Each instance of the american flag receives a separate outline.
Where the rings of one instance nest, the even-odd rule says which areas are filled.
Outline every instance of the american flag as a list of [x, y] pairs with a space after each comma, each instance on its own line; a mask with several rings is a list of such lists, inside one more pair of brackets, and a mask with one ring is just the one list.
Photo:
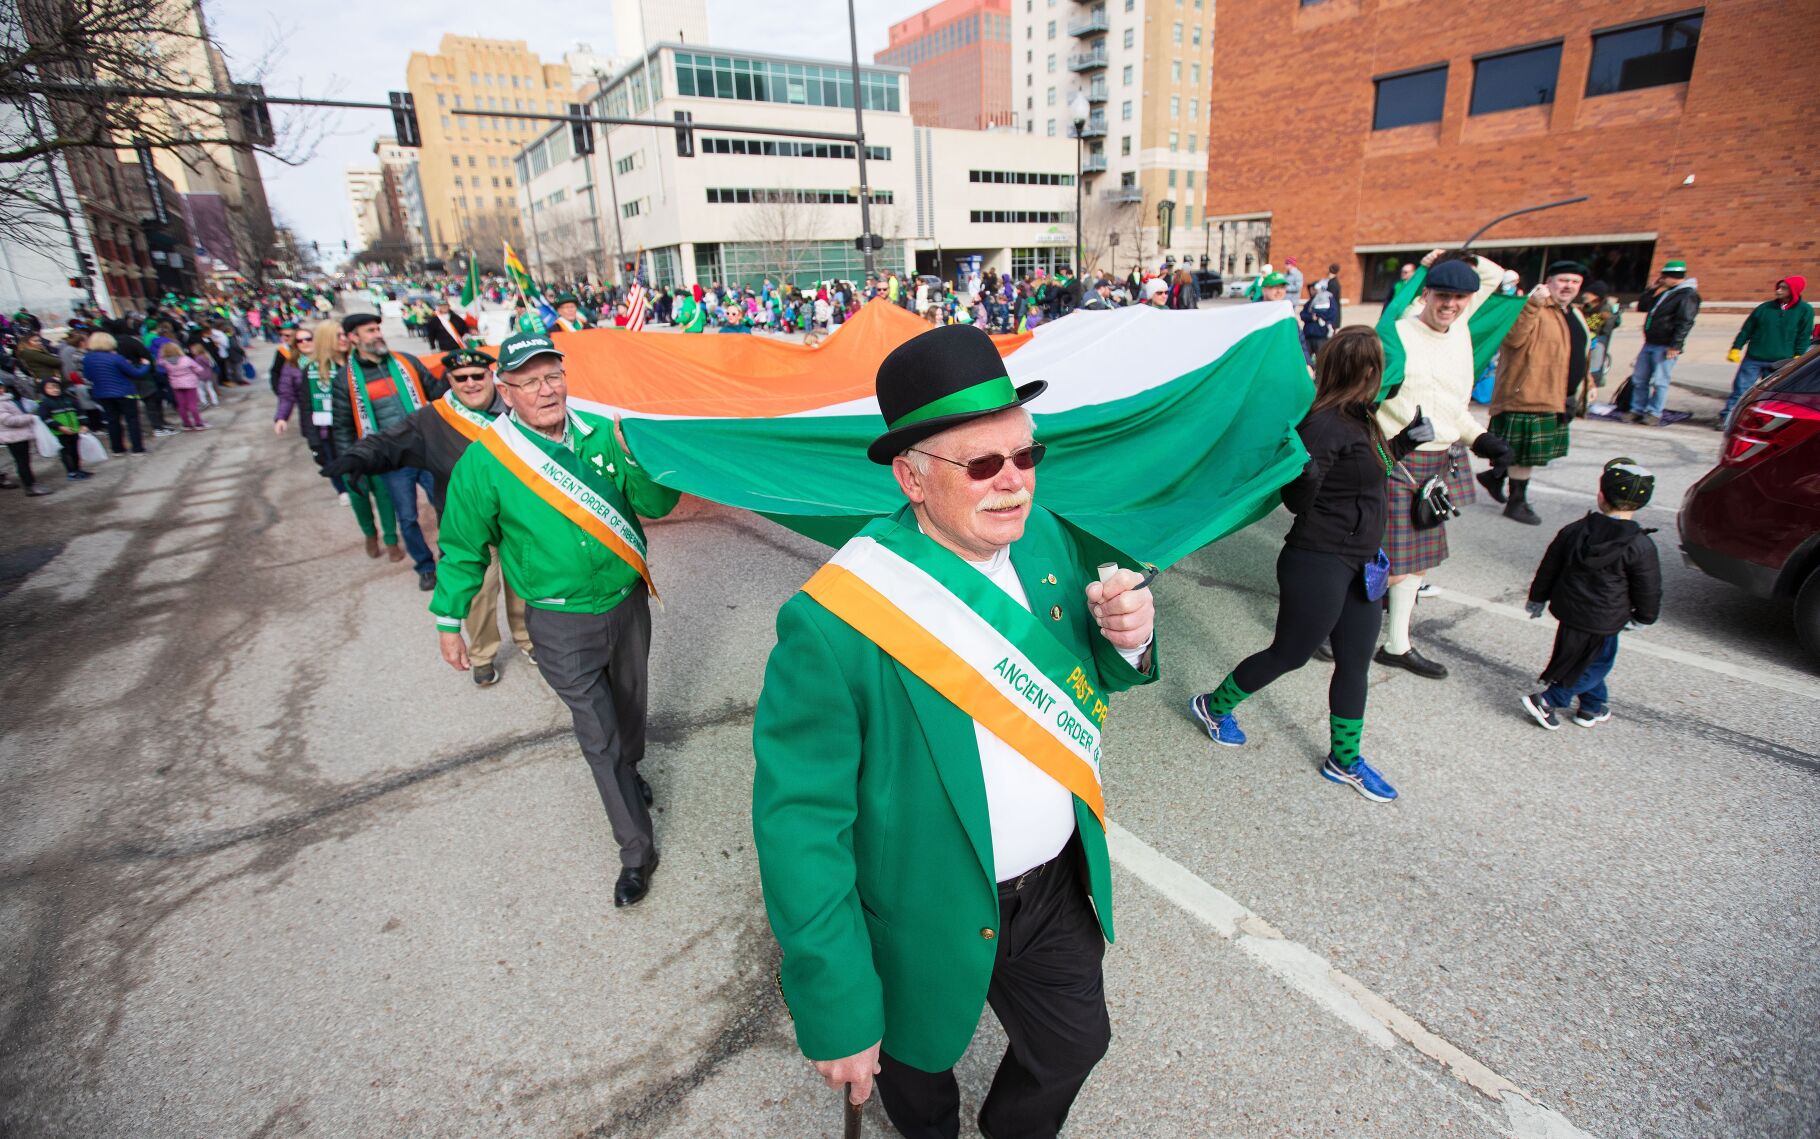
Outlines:
[[641, 284], [635, 281], [630, 288], [627, 299], [627, 323], [625, 327], [630, 331], [640, 331], [644, 327], [647, 311], [645, 290]]

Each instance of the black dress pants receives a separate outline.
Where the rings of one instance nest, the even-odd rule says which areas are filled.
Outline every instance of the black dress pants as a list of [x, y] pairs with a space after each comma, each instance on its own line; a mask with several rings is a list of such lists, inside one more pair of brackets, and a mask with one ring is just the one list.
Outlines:
[[[1086, 892], [1079, 837], [1021, 888], [1001, 882], [997, 952], [986, 999], [1010, 1040], [979, 1115], [980, 1129], [992, 1139], [1055, 1139], [1084, 1083], [1109, 1046], [1111, 1033], [1102, 982], [1103, 934]], [[952, 1070], [928, 1073], [881, 1053], [877, 1087], [886, 1113], [897, 1130], [910, 1139], [956, 1139], [959, 1133], [959, 1089]]]

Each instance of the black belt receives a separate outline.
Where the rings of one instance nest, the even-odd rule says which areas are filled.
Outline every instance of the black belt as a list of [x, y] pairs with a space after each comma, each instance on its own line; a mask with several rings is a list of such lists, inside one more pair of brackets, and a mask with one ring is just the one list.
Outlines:
[[1056, 868], [1071, 853], [1072, 841], [1069, 847], [1052, 859], [1028, 870], [1014, 878], [1001, 881], [997, 884], [999, 895], [1003, 896], [1015, 894], [1026, 886], [1041, 880], [1052, 868]]

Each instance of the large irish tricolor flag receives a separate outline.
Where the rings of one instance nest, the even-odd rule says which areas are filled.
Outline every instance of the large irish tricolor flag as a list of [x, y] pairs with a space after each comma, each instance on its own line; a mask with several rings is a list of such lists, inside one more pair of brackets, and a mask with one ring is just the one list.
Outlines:
[[[1266, 514], [1278, 504], [1278, 488], [1298, 473], [1306, 459], [1294, 430], [1313, 398], [1292, 311], [1284, 302], [1185, 311], [1140, 308], [1076, 313], [1029, 334], [997, 338], [1013, 382], [1047, 379], [1049, 390], [1029, 406], [1049, 453], [1038, 473], [1038, 500], [1090, 534], [1139, 560], [1165, 566]], [[842, 542], [873, 516], [894, 510], [902, 500], [888, 469], [868, 462], [864, 448], [884, 428], [872, 392], [877, 365], [890, 350], [928, 326], [901, 309], [874, 301], [816, 349], [753, 335], [683, 335], [602, 330], [552, 334], [567, 355], [571, 399], [582, 409], [625, 416], [625, 434], [639, 460], [658, 480], [686, 493], [757, 512], [830, 545]]]

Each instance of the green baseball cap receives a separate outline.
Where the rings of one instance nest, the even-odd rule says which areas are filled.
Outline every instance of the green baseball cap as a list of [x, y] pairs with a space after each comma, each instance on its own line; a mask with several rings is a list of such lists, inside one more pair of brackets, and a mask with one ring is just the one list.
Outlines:
[[519, 332], [505, 338], [500, 347], [498, 361], [499, 370], [504, 373], [516, 371], [538, 355], [553, 354], [560, 359], [565, 355], [556, 348], [548, 336], [543, 333]]
[[1666, 274], [1680, 275], [1685, 276], [1687, 273], [1687, 267], [1685, 261], [1681, 260], [1669, 260], [1664, 266], [1662, 272]]
[[1273, 272], [1264, 277], [1260, 283], [1260, 287], [1267, 287], [1286, 286], [1287, 282], [1284, 274]]

